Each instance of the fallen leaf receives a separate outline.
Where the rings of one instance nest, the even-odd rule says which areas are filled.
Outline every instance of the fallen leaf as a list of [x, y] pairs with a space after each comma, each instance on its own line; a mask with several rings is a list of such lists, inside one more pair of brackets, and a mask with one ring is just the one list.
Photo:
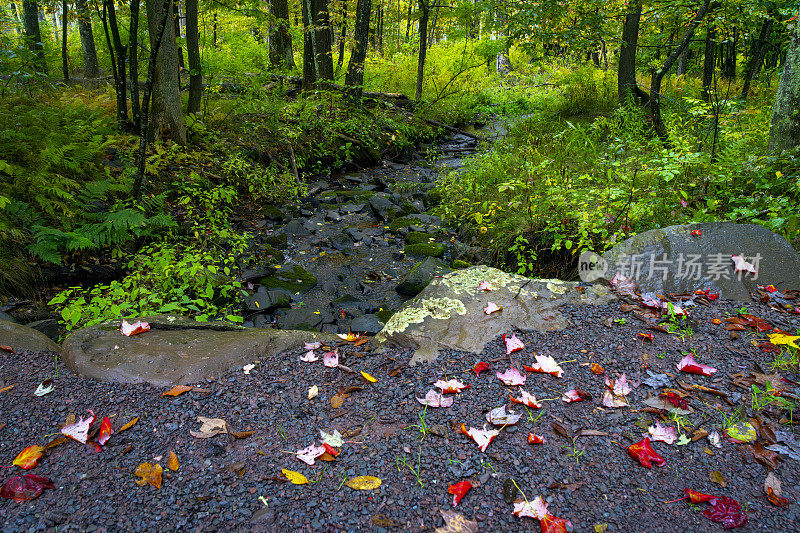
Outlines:
[[601, 375], [605, 373], [605, 369], [598, 363], [591, 363], [590, 369], [592, 373], [596, 374], [597, 375]]
[[16, 353], [10, 346], [6, 345], [0, 345], [0, 351], [2, 351], [13, 354], [17, 354]]
[[789, 505], [789, 501], [782, 496], [781, 482], [777, 475], [773, 472], [769, 472], [764, 483], [764, 489], [770, 502], [774, 505], [781, 507], [786, 507]]
[[38, 461], [42, 456], [45, 450], [44, 447], [37, 445], [33, 445], [25, 448], [17, 455], [12, 464], [18, 466], [24, 470], [28, 470], [34, 467], [38, 464]]
[[487, 421], [495, 425], [516, 425], [519, 421], [522, 415], [506, 411], [507, 405], [501, 407], [493, 409], [486, 414]]
[[190, 430], [190, 434], [196, 438], [209, 438], [221, 434], [228, 434], [227, 423], [223, 419], [198, 416], [197, 421], [201, 423], [201, 428], [197, 431]]
[[105, 416], [102, 420], [100, 430], [97, 440], [100, 445], [105, 445], [109, 439], [113, 431], [109, 417]]
[[553, 423], [552, 421], [552, 427], [555, 433], [565, 438], [571, 438], [570, 436], [570, 432], [564, 426], [559, 423], [554, 421]]
[[646, 437], [642, 440], [633, 444], [628, 447], [629, 454], [640, 462], [643, 467], [652, 468], [652, 462], [659, 466], [663, 466], [667, 463], [662, 457], [658, 455], [652, 447], [649, 438]]
[[138, 422], [139, 417], [135, 417], [135, 418], [131, 420], [122, 426], [117, 432], [118, 433], [126, 430], [129, 429]]
[[663, 427], [657, 419], [655, 425], [647, 428], [653, 441], [661, 441], [671, 445], [677, 438], [674, 427], [669, 426]]
[[323, 362], [324, 366], [331, 368], [335, 368], [335, 367], [339, 366], [339, 359], [338, 350], [326, 352], [323, 355]]
[[173, 471], [178, 471], [180, 464], [177, 455], [174, 451], [170, 451], [168, 457], [167, 467]]
[[490, 283], [484, 280], [478, 283], [478, 290], [488, 291], [492, 291], [493, 289], [490, 284]]
[[535, 518], [540, 520], [545, 516], [549, 514], [547, 510], [548, 505], [538, 494], [533, 501], [523, 501], [515, 502], [512, 514], [519, 517], [526, 517]]
[[464, 390], [470, 387], [469, 383], [466, 385], [456, 379], [453, 379], [446, 381], [439, 379], [432, 385], [441, 389], [443, 394], [448, 393], [459, 393]]
[[96, 416], [92, 410], [88, 410], [90, 416], [86, 418], [82, 418], [77, 422], [65, 426], [61, 429], [61, 433], [85, 445], [88, 437], [88, 431], [91, 424], [96, 420]]
[[339, 393], [331, 397], [330, 401], [333, 408], [338, 409], [343, 405], [344, 401], [349, 395], [347, 394], [343, 394]]
[[338, 430], [334, 430], [332, 434], [329, 434], [321, 430], [320, 432], [323, 444], [328, 444], [337, 448], [343, 446], [343, 437]]
[[307, 484], [308, 480], [304, 475], [298, 472], [285, 469], [280, 470], [284, 476], [292, 483], [296, 485]]
[[370, 490], [378, 488], [382, 482], [379, 478], [372, 476], [360, 476], [350, 479], [345, 483], [347, 486], [356, 490]]
[[568, 527], [572, 529], [572, 523], [568, 520], [557, 517], [553, 515], [547, 514], [540, 521], [540, 526], [543, 533], [567, 533]]
[[243, 439], [251, 436], [256, 432], [253, 430], [248, 430], [246, 431], [229, 431], [228, 433], [234, 437], [238, 439]]
[[53, 392], [55, 386], [53, 379], [48, 379], [39, 384], [37, 388], [34, 393], [34, 396], [40, 397]]
[[321, 346], [321, 342], [317, 341], [318, 342], [314, 342], [308, 343], [310, 342], [304, 342], [304, 346], [303, 349], [306, 350], [312, 350], [319, 349]]
[[453, 500], [453, 507], [457, 506], [458, 504], [472, 487], [472, 485], [469, 480], [464, 480], [448, 487], [448, 493], [454, 495]]
[[649, 370], [647, 370], [649, 377], [642, 380], [642, 383], [647, 385], [655, 389], [663, 387], [667, 387], [671, 385], [671, 379], [667, 375], [662, 373], [660, 374], [655, 373]]
[[416, 398], [419, 403], [436, 408], [445, 407], [449, 407], [453, 405], [454, 401], [454, 397], [447, 397], [433, 390], [429, 390], [424, 398]]
[[333, 458], [339, 456], [341, 452], [329, 444], [324, 442], [322, 444], [323, 448], [325, 448], [326, 454], [328, 454]]
[[724, 433], [725, 437], [731, 442], [739, 444], [744, 443], [751, 443], [755, 441], [757, 437], [756, 428], [748, 422], [744, 421], [725, 428]]
[[677, 366], [678, 370], [689, 373], [697, 374], [706, 376], [710, 376], [717, 371], [717, 369], [707, 365], [701, 364], [696, 362], [692, 353], [689, 353], [683, 357]]
[[523, 349], [524, 348], [524, 344], [521, 340], [516, 337], [516, 333], [512, 333], [510, 337], [505, 334], [503, 335], [503, 339], [505, 343], [507, 355]]
[[566, 403], [578, 402], [587, 401], [592, 399], [592, 395], [588, 392], [581, 389], [571, 389], [563, 394], [561, 399]]
[[16, 386], [12, 384], [12, 385], [7, 386], [0, 388], [0, 393], [3, 393], [8, 391], [14, 388]]
[[130, 336], [142, 333], [150, 330], [150, 325], [146, 322], [140, 321], [130, 324], [123, 318], [119, 331], [126, 336]]
[[556, 362], [552, 356], [535, 355], [536, 362], [530, 367], [524, 365], [524, 369], [531, 372], [535, 372], [548, 373], [559, 378], [563, 376], [563, 370]]
[[594, 525], [594, 529], [595, 533], [604, 533], [606, 532], [608, 528], [608, 524], [606, 523], [600, 523]]
[[495, 376], [505, 384], [509, 386], [523, 385], [527, 378], [516, 369], [514, 368], [508, 368], [504, 373], [497, 372]]
[[676, 445], [681, 446], [686, 445], [692, 442], [685, 434], [681, 434], [677, 441], [676, 440]]
[[305, 355], [300, 357], [300, 360], [304, 362], [314, 362], [320, 359], [319, 358], [315, 353], [314, 350], [309, 350]]
[[707, 518], [715, 522], [721, 523], [725, 529], [731, 529], [747, 524], [747, 517], [736, 500], [724, 496], [720, 496], [708, 502], [711, 506], [704, 510], [702, 514]]
[[0, 488], [0, 497], [4, 498], [11, 499], [18, 503], [29, 501], [37, 497], [42, 493], [44, 489], [55, 489], [54, 484], [48, 478], [34, 474], [23, 474], [25, 475], [12, 477], [6, 480]]
[[702, 234], [701, 230], [697, 229], [695, 230], [691, 230], [690, 234], [693, 236], [701, 236]]
[[757, 271], [754, 265], [746, 261], [745, 260], [744, 256], [740, 254], [741, 255], [732, 255], [731, 259], [734, 263], [734, 272], [749, 272], [754, 274], [758, 272]]
[[472, 521], [468, 520], [463, 516], [457, 513], [440, 509], [440, 513], [445, 521], [445, 526], [436, 529], [434, 533], [478, 533], [478, 526], [477, 521]]
[[792, 347], [796, 349], [800, 349], [800, 348], [796, 343], [797, 340], [800, 340], [800, 336], [793, 336], [781, 333], [776, 333], [768, 335], [770, 342], [775, 345], [786, 345]]
[[653, 334], [640, 332], [636, 334], [638, 335], [637, 336], [642, 338], [644, 342], [646, 340], [652, 342], [654, 338]]
[[46, 449], [49, 449], [55, 447], [64, 443], [70, 440], [66, 437], [56, 437], [43, 447]]
[[354, 342], [360, 339], [363, 335], [358, 335], [351, 332], [350, 332], [346, 334], [336, 334], [339, 338], [348, 342]]
[[463, 422], [460, 427], [460, 432], [472, 438], [479, 447], [482, 452], [485, 452], [487, 447], [500, 432], [500, 430], [486, 430], [485, 424], [483, 430], [470, 427], [468, 430]]
[[368, 373], [361, 371], [361, 374], [363, 378], [369, 382], [373, 382], [371, 383], [378, 382], [376, 381], [378, 380]]
[[484, 309], [483, 310], [484, 314], [489, 315], [495, 312], [500, 311], [502, 310], [502, 306], [499, 306], [492, 302], [488, 302]]
[[510, 394], [510, 401], [522, 404], [530, 408], [538, 409], [542, 407], [542, 403], [537, 400], [535, 396], [530, 394], [524, 389], [521, 388], [519, 389], [520, 395], [517, 399]]
[[251, 364], [244, 365], [242, 368], [243, 372], [245, 375], [249, 375], [251, 371], [255, 368], [256, 365], [251, 363]]
[[307, 464], [312, 465], [314, 464], [316, 458], [317, 458], [324, 454], [326, 450], [324, 446], [317, 446], [312, 444], [307, 447], [296, 452], [296, 455], [298, 459]]
[[310, 387], [307, 394], [309, 400], [310, 400], [316, 397], [319, 393], [319, 389], [317, 385], [313, 385], [315, 386]]
[[666, 399], [660, 396], [658, 397], [651, 397], [644, 400], [642, 404], [657, 409], [662, 410], [681, 415], [691, 414], [694, 411], [690, 409], [684, 409], [674, 406]]
[[779, 453], [767, 448], [765, 448], [761, 442], [758, 442], [753, 445], [748, 447], [757, 461], [770, 469], [775, 470], [778, 468]]
[[157, 463], [154, 465], [148, 462], [143, 462], [134, 470], [134, 475], [140, 478], [136, 480], [136, 483], [141, 486], [148, 484], [148, 483], [160, 490], [162, 483], [162, 475], [163, 469], [160, 464]]
[[177, 385], [165, 392], [160, 396], [170, 396], [175, 397], [179, 395], [192, 390], [193, 388], [192, 386], [182, 385]]
[[723, 476], [718, 470], [714, 470], [709, 473], [709, 479], [710, 481], [719, 485], [723, 488], [727, 486], [727, 482]]
[[478, 362], [473, 368], [472, 370], [478, 375], [483, 371], [489, 370], [489, 365], [485, 362]]
[[527, 439], [528, 444], [542, 444], [546, 442], [546, 440], [543, 436], [539, 435], [537, 435], [533, 432], [529, 432]]

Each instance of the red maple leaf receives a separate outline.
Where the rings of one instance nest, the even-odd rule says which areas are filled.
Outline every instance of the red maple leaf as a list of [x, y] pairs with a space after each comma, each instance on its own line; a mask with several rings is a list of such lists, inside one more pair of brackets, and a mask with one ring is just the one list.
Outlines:
[[738, 501], [724, 496], [720, 496], [708, 502], [711, 506], [703, 511], [703, 515], [713, 521], [721, 523], [725, 529], [731, 529], [747, 524], [747, 516], [742, 510]]
[[629, 446], [628, 450], [631, 456], [639, 461], [645, 468], [651, 468], [653, 463], [659, 466], [663, 466], [667, 463], [662, 457], [658, 455], [652, 447], [649, 438], [646, 437], [642, 440]]
[[472, 487], [471, 483], [467, 479], [457, 483], [449, 486], [448, 493], [453, 494], [453, 506], [455, 507], [462, 499], [465, 495]]
[[26, 475], [12, 477], [5, 481], [0, 489], [0, 497], [11, 499], [18, 503], [29, 501], [39, 496], [45, 488], [55, 489], [52, 481], [45, 477], [34, 474], [24, 474]]
[[478, 375], [483, 371], [489, 370], [489, 366], [486, 362], [480, 361], [473, 367], [473, 371]]

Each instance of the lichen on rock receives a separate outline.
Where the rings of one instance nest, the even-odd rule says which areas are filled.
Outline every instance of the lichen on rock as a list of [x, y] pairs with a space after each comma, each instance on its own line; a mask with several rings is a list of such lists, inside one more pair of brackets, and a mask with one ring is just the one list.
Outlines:
[[446, 320], [455, 314], [458, 315], [465, 315], [467, 311], [462, 301], [453, 298], [446, 297], [432, 298], [422, 299], [418, 301], [416, 306], [404, 308], [393, 315], [385, 325], [380, 334], [384, 339], [395, 333], [402, 332], [411, 324], [424, 322], [425, 318], [430, 317], [435, 319]]
[[522, 297], [528, 296], [529, 292], [524, 288], [520, 289], [529, 279], [518, 275], [504, 272], [498, 269], [482, 265], [453, 272], [445, 276], [440, 281], [450, 288], [455, 295], [465, 293], [472, 295], [478, 293], [478, 284], [482, 281], [487, 281], [490, 285], [496, 289], [503, 287], [515, 293], [519, 290]]

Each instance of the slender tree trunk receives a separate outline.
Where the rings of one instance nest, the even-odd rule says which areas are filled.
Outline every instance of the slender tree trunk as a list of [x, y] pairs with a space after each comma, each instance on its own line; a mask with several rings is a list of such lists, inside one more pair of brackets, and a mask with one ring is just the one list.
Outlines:
[[757, 76], [763, 62], [767, 42], [772, 29], [774, 12], [771, 9], [762, 23], [758, 38], [754, 40], [751, 46], [748, 62], [744, 74], [744, 80], [741, 97], [744, 101], [748, 97], [752, 81]]
[[131, 88], [131, 106], [133, 125], [133, 131], [138, 133], [141, 132], [141, 110], [139, 96], [138, 52], [138, 31], [140, 8], [140, 0], [131, 0], [130, 8], [129, 51], [129, 57]]
[[[407, 22], [406, 31], [405, 42], [408, 43], [410, 39], [412, 23], [411, 17], [413, 5], [413, 1], [409, 0], [408, 10], [407, 15]], [[399, 14], [400, 5], [398, 0], [398, 12]]]
[[[173, 24], [166, 23], [155, 60], [152, 85], [152, 106], [148, 113], [150, 130], [155, 138], [168, 138], [179, 144], [187, 144], [186, 131], [179, 94], [178, 64], [176, 44]], [[163, 4], [158, 0], [148, 0], [146, 3], [151, 49], [156, 50], [155, 45], [160, 36], [159, 29], [160, 20], [171, 15], [171, 0], [164, 0]], [[142, 102], [143, 121], [146, 102]]]
[[330, 21], [328, 9], [328, 0], [310, 0], [313, 8], [312, 17], [315, 28], [315, 50], [317, 71], [316, 74], [318, 81], [325, 80], [333, 81], [334, 73], [332, 55], [332, 46], [330, 26]]
[[703, 4], [699, 9], [693, 19], [689, 24], [682, 39], [678, 45], [666, 59], [661, 67], [652, 72], [649, 100], [647, 105], [653, 128], [656, 133], [665, 145], [669, 145], [669, 136], [662, 118], [660, 105], [661, 101], [661, 84], [664, 77], [676, 62], [681, 53], [688, 47], [692, 39], [697, 28], [702, 21], [709, 9], [710, 0], [704, 0]]
[[128, 129], [127, 98], [127, 78], [126, 67], [127, 51], [126, 47], [122, 45], [115, 9], [114, 0], [104, 0], [104, 7], [106, 11], [108, 19], [108, 26], [113, 42], [113, 46], [116, 59], [115, 63], [111, 65], [116, 68], [115, 79], [115, 85], [117, 101], [117, 114], [118, 126], [122, 132]]
[[213, 19], [212, 44], [213, 43], [213, 48], [217, 48], [217, 12], [214, 12]]
[[427, 43], [429, 50], [434, 43], [435, 41], [435, 33], [437, 25], [440, 6], [438, 3], [435, 7], [433, 19], [429, 29]]
[[[181, 38], [180, 29], [180, 13], [179, 9], [178, 0], [173, 0], [173, 16], [174, 32], [176, 40]], [[176, 41], [176, 46], [179, 69], [180, 68], [184, 70], [185, 66], [182, 48], [178, 46]]]
[[415, 97], [415, 101], [420, 102], [422, 96], [424, 76], [424, 70], [427, 48], [427, 29], [430, 12], [430, 0], [418, 0], [419, 7], [421, 15], [419, 22], [419, 45], [417, 73]]
[[99, 77], [99, 68], [92, 27], [91, 16], [87, 4], [87, 0], [76, 0], [77, 18], [79, 31], [83, 53], [83, 73], [86, 78], [95, 78]]
[[68, 5], [67, 0], [62, 0], [62, 40], [61, 44], [62, 66], [62, 71], [64, 82], [69, 82], [69, 69], [67, 47], [67, 37], [68, 23], [67, 19], [68, 13]]
[[[796, 149], [800, 144], [800, 24], [796, 23], [788, 47], [787, 55], [783, 67], [773, 109], [769, 139], [769, 149], [774, 153], [779, 153], [786, 150]], [[796, 10], [795, 15], [800, 14]]]
[[383, 0], [380, 0], [379, 8], [378, 12], [379, 18], [378, 46], [379, 55], [383, 56], [384, 50], [384, 41], [385, 19], [385, 12], [383, 4]]
[[629, 0], [627, 7], [627, 12], [622, 31], [622, 42], [618, 70], [618, 96], [620, 103], [624, 103], [632, 99], [637, 101], [640, 92], [636, 79], [636, 56], [640, 22], [642, 11], [642, 0]]
[[313, 90], [317, 80], [317, 70], [316, 63], [317, 57], [315, 53], [315, 35], [313, 18], [311, 14], [312, 12], [311, 0], [301, 0], [302, 4], [302, 14], [304, 31], [303, 54], [303, 90], [308, 91]]
[[354, 29], [354, 39], [355, 43], [350, 58], [345, 78], [345, 82], [348, 97], [353, 100], [359, 100], [363, 92], [364, 62], [366, 57], [368, 36], [371, 12], [371, 0], [357, 0], [356, 13], [356, 17]]
[[339, 29], [338, 55], [337, 64], [337, 71], [342, 67], [344, 58], [345, 48], [345, 44], [347, 32], [347, 0], [342, 0], [341, 9], [341, 21]]
[[198, 0], [186, 0], [185, 7], [186, 23], [185, 27], [187, 51], [190, 79], [189, 86], [189, 92], [187, 108], [187, 113], [198, 113], [200, 109], [202, 96], [202, 71], [199, 41]]
[[713, 24], [713, 18], [709, 18], [705, 41], [701, 96], [705, 102], [710, 102], [710, 96], [711, 86], [715, 69], [715, 51], [716, 47], [715, 40], [715, 29]]
[[39, 21], [39, 3], [35, 0], [23, 0], [23, 8], [25, 32], [25, 36], [28, 47], [36, 56], [35, 68], [39, 72], [47, 74], [47, 67], [41, 35]]

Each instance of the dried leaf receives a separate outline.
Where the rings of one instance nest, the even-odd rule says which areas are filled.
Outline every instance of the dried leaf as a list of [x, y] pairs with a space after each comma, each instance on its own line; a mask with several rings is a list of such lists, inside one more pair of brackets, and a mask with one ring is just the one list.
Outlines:
[[14, 388], [16, 386], [12, 384], [12, 385], [7, 386], [0, 388], [0, 393], [3, 393], [8, 391]]
[[249, 430], [245, 431], [229, 431], [229, 434], [238, 439], [243, 439], [251, 436], [256, 432], [253, 430]]
[[177, 456], [174, 451], [170, 451], [168, 456], [168, 460], [167, 465], [170, 470], [175, 471], [179, 469], [180, 464]]
[[324, 366], [331, 368], [335, 368], [335, 367], [339, 366], [339, 359], [338, 350], [326, 352], [323, 355], [323, 362]]
[[198, 416], [197, 421], [201, 423], [201, 428], [197, 431], [190, 430], [190, 434], [196, 438], [209, 438], [219, 434], [228, 434], [227, 423], [223, 419]]
[[527, 377], [514, 368], [509, 368], [504, 373], [498, 372], [496, 373], [496, 377], [500, 380], [506, 385], [511, 386], [523, 385], [526, 381]]
[[774, 505], [781, 507], [785, 507], [789, 505], [789, 501], [782, 496], [781, 482], [777, 475], [773, 472], [769, 472], [764, 483], [764, 489], [770, 502]]
[[510, 401], [522, 404], [530, 408], [534, 409], [538, 409], [542, 407], [542, 403], [537, 400], [535, 396], [530, 394], [524, 389], [520, 388], [520, 395], [517, 399], [510, 394]]
[[452, 406], [454, 402], [454, 398], [445, 396], [433, 390], [429, 390], [424, 398], [416, 398], [419, 403], [431, 407], [438, 408], [442, 407], [444, 408]]
[[502, 306], [498, 306], [493, 302], [488, 302], [484, 309], [483, 310], [484, 314], [489, 315], [495, 312], [503, 310]]
[[64, 443], [70, 440], [66, 437], [57, 437], [52, 440], [46, 445], [44, 447], [45, 449], [49, 449]]
[[683, 357], [677, 366], [678, 370], [689, 373], [697, 374], [706, 376], [710, 376], [717, 371], [717, 369], [708, 365], [701, 364], [696, 362], [692, 353], [689, 353]]
[[350, 479], [345, 483], [347, 486], [356, 490], [370, 490], [378, 488], [382, 482], [379, 478], [372, 476], [360, 476]]
[[436, 529], [434, 533], [478, 533], [478, 526], [477, 521], [470, 521], [463, 516], [457, 513], [440, 509], [440, 513], [445, 521], [445, 526]]
[[37, 497], [42, 493], [44, 489], [55, 489], [52, 481], [45, 477], [34, 474], [23, 474], [25, 475], [12, 477], [5, 481], [0, 489], [0, 497], [11, 499], [18, 503], [29, 501]]
[[533, 432], [529, 432], [527, 439], [528, 443], [531, 444], [542, 444], [546, 442], [546, 439], [541, 435], [537, 435]]
[[17, 354], [16, 353], [10, 346], [6, 345], [0, 345], [0, 351], [2, 351], [13, 354]]
[[343, 405], [344, 401], [349, 395], [347, 394], [343, 394], [339, 393], [331, 397], [330, 401], [332, 408], [339, 409]]
[[605, 373], [605, 369], [598, 363], [591, 363], [591, 367], [590, 368], [591, 372], [597, 375], [601, 375]]
[[677, 440], [677, 436], [673, 427], [669, 426], [666, 427], [662, 426], [658, 420], [655, 420], [655, 426], [648, 427], [648, 431], [654, 441], [660, 441], [671, 444]]
[[516, 337], [516, 333], [513, 333], [510, 337], [505, 334], [502, 337], [506, 346], [507, 355], [523, 349], [524, 348], [524, 344], [521, 340]]
[[55, 385], [53, 379], [48, 379], [39, 384], [37, 388], [34, 393], [34, 396], [40, 397], [50, 393], [54, 390]]
[[378, 382], [376, 381], [378, 380], [368, 373], [363, 371], [361, 371], [361, 374], [363, 378], [369, 382], [373, 382], [371, 383]]
[[727, 483], [726, 479], [723, 476], [717, 469], [709, 473], [709, 477], [710, 481], [719, 485], [723, 488], [726, 487]]
[[192, 390], [193, 388], [192, 386], [182, 385], [177, 385], [165, 392], [160, 396], [170, 396], [174, 397], [184, 393]]
[[131, 420], [122, 426], [117, 432], [118, 433], [119, 433], [128, 429], [129, 429], [138, 422], [139, 418], [140, 417], [135, 417], [135, 418]]
[[535, 355], [536, 362], [530, 367], [524, 366], [525, 371], [534, 372], [548, 373], [556, 377], [561, 378], [563, 374], [563, 370], [557, 363], [552, 356]]
[[86, 418], [82, 418], [77, 422], [66, 425], [61, 429], [61, 433], [85, 445], [88, 437], [88, 432], [90, 425], [95, 421], [96, 416], [92, 410], [88, 410], [90, 416]]
[[525, 500], [514, 503], [514, 509], [512, 514], [519, 517], [526, 517], [535, 518], [540, 520], [549, 514], [547, 510], [548, 505], [541, 497], [537, 495], [532, 502]]
[[42, 456], [46, 448], [38, 445], [33, 445], [27, 447], [20, 452], [14, 460], [12, 464], [18, 466], [24, 470], [28, 470], [34, 467], [38, 464], [38, 461]]
[[488, 412], [486, 416], [487, 421], [495, 425], [516, 425], [519, 421], [522, 415], [507, 411], [507, 405], [503, 405], [502, 407], [496, 408]]
[[140, 478], [136, 480], [136, 483], [142, 486], [149, 484], [160, 490], [162, 483], [162, 476], [163, 468], [157, 463], [154, 465], [148, 462], [143, 462], [134, 470], [134, 475]]
[[343, 444], [343, 436], [338, 430], [334, 430], [332, 434], [329, 434], [321, 430], [320, 431], [321, 437], [323, 445], [327, 444], [334, 447], [341, 447]]
[[312, 444], [307, 447], [296, 452], [297, 458], [306, 464], [313, 465], [315, 461], [315, 459], [326, 453], [326, 448], [323, 446], [317, 446]]
[[479, 447], [482, 452], [485, 452], [487, 447], [500, 432], [500, 430], [486, 430], [485, 424], [483, 430], [470, 427], [468, 430], [463, 422], [460, 427], [460, 432], [472, 438]]
[[142, 333], [150, 330], [150, 325], [146, 322], [140, 321], [130, 324], [123, 318], [119, 331], [126, 336], [130, 336]]
[[310, 387], [307, 394], [309, 400], [310, 400], [316, 397], [319, 393], [319, 389], [317, 385], [313, 385], [315, 386]]
[[441, 389], [443, 394], [450, 393], [459, 393], [464, 390], [470, 387], [470, 383], [466, 385], [456, 379], [452, 379], [445, 381], [439, 379], [432, 385]]
[[296, 485], [307, 484], [308, 480], [304, 475], [298, 472], [285, 469], [280, 470], [284, 476], [291, 482]]

